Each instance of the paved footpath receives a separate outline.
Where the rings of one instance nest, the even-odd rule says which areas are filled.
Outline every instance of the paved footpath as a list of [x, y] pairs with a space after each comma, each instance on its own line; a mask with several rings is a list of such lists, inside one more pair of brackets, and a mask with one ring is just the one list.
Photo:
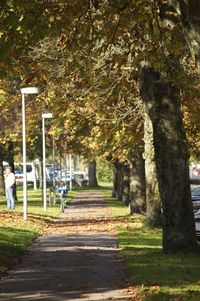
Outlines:
[[125, 301], [132, 300], [126, 289], [127, 285], [125, 270], [117, 246], [117, 241], [112, 228], [112, 220], [109, 208], [106, 206], [100, 193], [88, 193], [84, 192], [78, 194], [56, 223], [54, 233], [40, 238], [35, 242], [22, 258], [22, 262], [6, 277], [0, 280], [0, 300], [39, 300], [60, 301], [71, 300], [75, 301], [82, 300], [93, 300], [104, 301], [102, 300]]

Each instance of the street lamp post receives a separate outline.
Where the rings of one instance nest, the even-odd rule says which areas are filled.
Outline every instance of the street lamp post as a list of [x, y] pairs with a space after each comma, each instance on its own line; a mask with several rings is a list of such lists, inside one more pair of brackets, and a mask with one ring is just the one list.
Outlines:
[[70, 153], [69, 158], [69, 164], [70, 166], [69, 165], [70, 169], [70, 191], [72, 191], [72, 156]]
[[53, 135], [53, 188], [55, 188], [55, 182], [56, 184], [55, 177], [55, 138]]
[[27, 219], [27, 211], [28, 213], [27, 206], [27, 180], [26, 161], [26, 125], [25, 106], [25, 95], [28, 94], [35, 94], [39, 93], [39, 89], [36, 87], [26, 87], [28, 88], [23, 88], [21, 89], [22, 99], [22, 123], [23, 141], [23, 213], [24, 221], [28, 220]]
[[42, 134], [43, 140], [42, 138], [43, 142], [43, 203], [44, 211], [48, 210], [47, 209], [47, 205], [46, 192], [46, 158], [45, 141], [45, 119], [49, 119], [53, 117], [54, 116], [50, 113], [45, 113], [47, 114], [42, 114]]

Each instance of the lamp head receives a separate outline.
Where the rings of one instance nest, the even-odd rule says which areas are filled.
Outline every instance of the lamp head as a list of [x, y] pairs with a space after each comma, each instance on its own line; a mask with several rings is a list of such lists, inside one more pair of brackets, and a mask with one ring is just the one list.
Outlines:
[[42, 113], [42, 118], [52, 118], [53, 117], [52, 113], [44, 113], [43, 115]]
[[35, 94], [39, 93], [39, 88], [37, 87], [25, 87], [27, 88], [22, 88], [21, 90], [21, 94]]

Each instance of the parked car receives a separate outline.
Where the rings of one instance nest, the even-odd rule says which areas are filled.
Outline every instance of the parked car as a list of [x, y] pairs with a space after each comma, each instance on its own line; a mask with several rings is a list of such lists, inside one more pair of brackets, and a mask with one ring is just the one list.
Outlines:
[[200, 210], [200, 185], [192, 189], [191, 193], [192, 199], [193, 204], [194, 212], [198, 212], [196, 211]]
[[198, 187], [193, 188], [191, 192], [193, 205], [194, 212], [195, 224], [196, 231], [196, 235], [199, 241], [200, 239], [200, 186], [196, 186]]
[[[88, 177], [86, 172], [80, 171], [72, 171], [71, 174], [71, 178], [73, 186], [87, 186], [88, 184]], [[61, 181], [67, 183], [69, 186], [70, 180], [70, 171], [65, 170], [67, 171], [62, 171], [62, 176]]]
[[76, 171], [74, 173], [74, 180], [77, 185], [82, 187], [83, 186], [87, 186], [88, 184], [88, 176], [86, 172]]

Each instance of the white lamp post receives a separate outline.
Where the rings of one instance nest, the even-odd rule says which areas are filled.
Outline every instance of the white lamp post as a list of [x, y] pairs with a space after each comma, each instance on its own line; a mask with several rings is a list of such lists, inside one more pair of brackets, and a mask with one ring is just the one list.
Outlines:
[[27, 219], [27, 180], [26, 161], [26, 128], [25, 109], [25, 95], [28, 94], [35, 94], [39, 93], [39, 89], [36, 87], [26, 87], [28, 88], [23, 88], [21, 89], [22, 99], [22, 123], [23, 141], [23, 213], [24, 221], [28, 220]]
[[70, 168], [70, 191], [72, 191], [72, 156], [70, 153], [69, 157], [69, 161], [70, 163], [69, 162]]
[[46, 118], [49, 119], [53, 117], [54, 116], [50, 113], [45, 113], [47, 114], [42, 114], [42, 132], [43, 140], [42, 138], [43, 142], [43, 204], [45, 212], [47, 210], [47, 206], [46, 191], [46, 158], [45, 141], [45, 120]]
[[53, 188], [55, 188], [55, 182], [56, 184], [55, 179], [55, 139], [53, 135]]

